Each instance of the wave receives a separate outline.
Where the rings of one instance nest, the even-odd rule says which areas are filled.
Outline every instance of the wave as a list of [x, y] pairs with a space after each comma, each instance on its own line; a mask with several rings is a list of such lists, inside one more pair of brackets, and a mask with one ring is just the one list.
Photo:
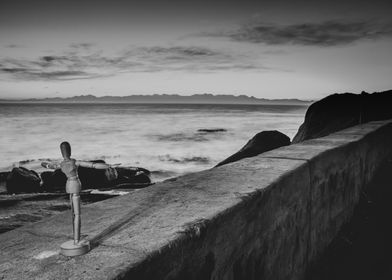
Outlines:
[[159, 156], [159, 160], [169, 162], [182, 164], [187, 163], [192, 163], [207, 164], [211, 162], [211, 159], [207, 157], [198, 156], [188, 157], [176, 158], [169, 155], [165, 155], [163, 156]]
[[221, 128], [213, 128], [211, 129], [199, 129], [195, 132], [187, 133], [180, 133], [164, 134], [152, 135], [156, 140], [160, 141], [181, 142], [185, 141], [190, 142], [204, 142], [208, 141], [212, 139], [212, 136], [215, 140], [220, 135], [228, 131], [227, 129]]
[[202, 135], [193, 134], [179, 133], [172, 133], [174, 134], [158, 135], [154, 135], [155, 139], [159, 141], [181, 142], [183, 141], [198, 142], [204, 142], [209, 140], [208, 138]]

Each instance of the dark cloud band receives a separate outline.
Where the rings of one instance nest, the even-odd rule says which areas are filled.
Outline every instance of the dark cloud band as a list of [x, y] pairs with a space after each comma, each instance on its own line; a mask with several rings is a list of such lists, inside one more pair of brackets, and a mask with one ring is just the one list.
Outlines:
[[18, 59], [6, 59], [0, 60], [0, 71], [15, 78], [22, 79], [64, 80], [83, 79], [94, 78], [104, 76], [111, 76], [128, 72], [148, 72], [171, 71], [181, 71], [200, 72], [232, 70], [241, 69], [268, 69], [260, 65], [257, 65], [253, 60], [246, 57], [235, 56], [222, 51], [218, 51], [207, 48], [191, 46], [189, 47], [182, 46], [168, 47], [141, 47], [125, 50], [114, 56], [105, 56], [99, 51], [94, 51], [91, 44], [74, 44], [70, 46], [70, 50], [58, 55], [45, 55], [34, 60]]
[[216, 34], [213, 36], [219, 36], [228, 37], [236, 41], [255, 43], [263, 43], [271, 45], [282, 45], [286, 44], [299, 45], [322, 46], [335, 46], [349, 44], [364, 39], [375, 39], [392, 35], [392, 25], [389, 23], [385, 24], [368, 21], [347, 22], [341, 21], [327, 21], [320, 23], [307, 23], [288, 25], [284, 26], [261, 23], [254, 23], [246, 25], [235, 31]]

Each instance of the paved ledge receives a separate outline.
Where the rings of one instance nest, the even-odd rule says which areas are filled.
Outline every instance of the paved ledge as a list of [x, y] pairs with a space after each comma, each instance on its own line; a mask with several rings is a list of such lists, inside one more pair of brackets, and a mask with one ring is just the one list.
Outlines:
[[392, 121], [378, 121], [350, 128], [323, 138], [315, 139], [271, 151], [258, 156], [216, 168], [172, 179], [121, 197], [88, 205], [82, 209], [82, 231], [93, 244], [93, 250], [86, 255], [74, 258], [69, 258], [59, 255], [59, 244], [71, 238], [70, 213], [65, 213], [0, 235], [0, 279], [213, 279], [302, 279], [309, 263], [313, 262], [333, 238], [341, 226], [349, 219], [358, 200], [361, 189], [365, 188], [377, 168], [386, 157], [392, 153]]

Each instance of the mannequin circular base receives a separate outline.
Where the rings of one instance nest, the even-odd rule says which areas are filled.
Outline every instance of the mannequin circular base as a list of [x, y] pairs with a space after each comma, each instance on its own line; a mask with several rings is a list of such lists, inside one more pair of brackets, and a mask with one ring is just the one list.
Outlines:
[[64, 242], [61, 246], [61, 254], [65, 256], [71, 257], [75, 256], [79, 256], [87, 253], [90, 249], [90, 245], [88, 241], [84, 240], [82, 240], [75, 244], [74, 241], [75, 240], [70, 240], [66, 242]]

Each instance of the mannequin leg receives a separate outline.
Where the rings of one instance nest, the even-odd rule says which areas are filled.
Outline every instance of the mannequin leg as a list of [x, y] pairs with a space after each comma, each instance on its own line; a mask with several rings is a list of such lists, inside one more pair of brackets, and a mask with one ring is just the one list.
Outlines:
[[88, 240], [80, 240], [81, 228], [81, 216], [80, 197], [79, 193], [71, 193], [70, 195], [72, 215], [73, 221], [73, 239], [65, 242], [61, 246], [61, 254], [65, 256], [71, 257], [78, 256], [85, 254], [90, 250], [90, 244]]
[[75, 220], [74, 213], [74, 209], [73, 205], [72, 194], [69, 194], [69, 196], [71, 211], [72, 223], [72, 227], [73, 231], [72, 232], [74, 237], [75, 230], [74, 221]]
[[74, 243], [76, 244], [79, 242], [80, 238], [81, 224], [80, 205], [80, 195], [78, 194], [71, 194], [72, 198], [72, 203], [71, 203], [73, 210], [73, 223], [74, 233], [73, 231], [74, 237]]

